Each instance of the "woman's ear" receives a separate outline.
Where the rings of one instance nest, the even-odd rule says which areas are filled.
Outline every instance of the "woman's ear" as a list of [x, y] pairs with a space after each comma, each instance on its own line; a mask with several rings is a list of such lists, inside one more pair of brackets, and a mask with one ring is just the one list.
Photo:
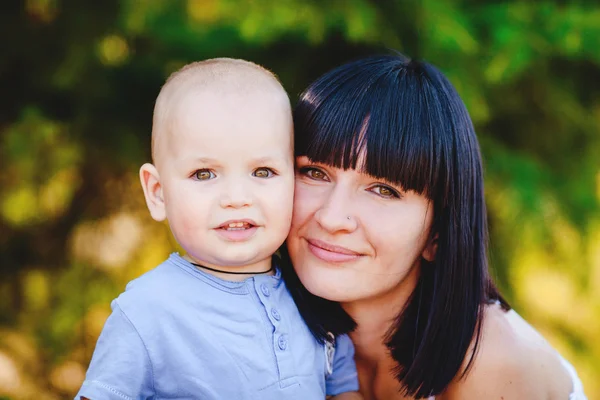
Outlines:
[[438, 234], [436, 233], [432, 235], [422, 253], [422, 257], [429, 262], [434, 262], [437, 251], [438, 243]]
[[153, 219], [157, 221], [162, 221], [166, 219], [166, 210], [163, 196], [163, 192], [158, 171], [154, 165], [146, 162], [140, 169], [139, 174], [147, 205]]

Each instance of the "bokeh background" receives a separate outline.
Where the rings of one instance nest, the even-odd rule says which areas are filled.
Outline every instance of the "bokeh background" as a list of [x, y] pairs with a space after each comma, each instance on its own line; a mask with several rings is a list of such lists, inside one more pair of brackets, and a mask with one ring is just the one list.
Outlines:
[[395, 49], [438, 65], [454, 83], [469, 108], [481, 141], [486, 169], [486, 187], [491, 225], [493, 273], [513, 306], [548, 338], [578, 369], [590, 399], [600, 399], [600, 91], [600, 4], [596, 1], [535, 1], [483, 2], [471, 0], [374, 1], [260, 0], [114, 0], [92, 1], [26, 0], [0, 3], [0, 371], [0, 399], [59, 399], [72, 397], [82, 381], [98, 335], [110, 311], [109, 302], [123, 290], [126, 282], [155, 266], [176, 247], [165, 225], [150, 220], [136, 175], [140, 164], [149, 160], [152, 104], [167, 75], [187, 62], [218, 56], [245, 58], [266, 66], [278, 75], [293, 100], [314, 79], [332, 67], [361, 56]]

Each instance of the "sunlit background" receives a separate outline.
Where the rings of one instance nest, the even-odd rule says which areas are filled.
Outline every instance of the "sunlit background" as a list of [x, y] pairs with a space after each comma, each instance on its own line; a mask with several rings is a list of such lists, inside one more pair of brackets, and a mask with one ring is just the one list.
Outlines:
[[425, 59], [440, 67], [456, 86], [467, 105], [479, 134], [484, 157], [492, 240], [491, 256], [494, 273], [511, 304], [543, 333], [578, 370], [590, 399], [600, 399], [600, 92], [600, 4], [596, 1], [522, 1], [502, 2], [425, 0], [421, 1], [315, 0], [84, 1], [31, 0], [2, 2], [0, 9], [0, 310], [0, 399], [60, 399], [72, 397], [81, 385], [96, 339], [110, 311], [109, 302], [124, 289], [125, 283], [161, 262], [175, 247], [166, 226], [150, 220], [137, 177], [138, 167], [149, 158], [152, 105], [163, 81], [173, 71], [188, 62], [218, 56], [245, 58], [266, 66], [280, 77], [293, 102], [308, 83], [330, 68], [360, 56], [397, 49], [413, 57]]

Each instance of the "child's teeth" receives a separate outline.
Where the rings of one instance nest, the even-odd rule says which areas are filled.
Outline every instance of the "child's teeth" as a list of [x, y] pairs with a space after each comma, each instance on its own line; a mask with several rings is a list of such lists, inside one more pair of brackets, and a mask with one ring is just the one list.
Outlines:
[[235, 223], [231, 223], [228, 225], [228, 229], [245, 228], [246, 225], [248, 225], [244, 222], [233, 222]]

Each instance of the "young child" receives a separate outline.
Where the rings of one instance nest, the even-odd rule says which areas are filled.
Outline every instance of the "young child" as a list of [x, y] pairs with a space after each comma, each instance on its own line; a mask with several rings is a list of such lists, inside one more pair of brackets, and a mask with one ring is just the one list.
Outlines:
[[284, 283], [274, 254], [284, 241], [290, 228], [294, 188], [293, 127], [288, 96], [273, 74], [250, 62], [230, 59], [213, 59], [187, 65], [169, 78], [157, 98], [154, 113], [152, 135], [153, 164], [144, 164], [140, 170], [140, 177], [149, 211], [156, 221], [168, 220], [172, 233], [185, 252], [184, 256], [173, 254], [159, 266], [128, 284], [125, 292], [112, 302], [112, 311], [99, 338], [83, 385], [76, 397], [95, 400], [112, 399], [323, 399], [331, 394], [345, 399], [358, 398], [358, 385], [352, 345], [347, 336], [338, 337], [334, 355], [315, 339], [304, 323]]

